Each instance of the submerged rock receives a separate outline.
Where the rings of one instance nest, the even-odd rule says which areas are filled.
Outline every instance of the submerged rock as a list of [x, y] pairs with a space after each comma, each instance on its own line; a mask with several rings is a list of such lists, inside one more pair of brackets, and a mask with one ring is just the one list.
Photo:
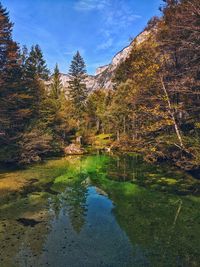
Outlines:
[[96, 192], [100, 195], [108, 197], [108, 195], [105, 191], [98, 187], [95, 187]]
[[90, 178], [91, 177], [87, 177], [84, 181], [81, 182], [81, 184], [87, 186], [92, 184], [92, 182]]
[[23, 218], [19, 218], [18, 220], [17, 218], [17, 222], [18, 222], [24, 226], [28, 227], [27, 226], [33, 227], [38, 224], [42, 222], [40, 221], [38, 221], [34, 219]]

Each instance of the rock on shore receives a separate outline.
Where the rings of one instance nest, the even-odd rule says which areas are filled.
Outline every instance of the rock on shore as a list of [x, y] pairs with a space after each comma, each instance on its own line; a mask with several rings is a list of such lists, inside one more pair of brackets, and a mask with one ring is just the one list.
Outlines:
[[85, 151], [84, 150], [80, 145], [76, 144], [70, 144], [70, 145], [64, 148], [64, 151], [66, 155], [80, 155], [84, 154]]

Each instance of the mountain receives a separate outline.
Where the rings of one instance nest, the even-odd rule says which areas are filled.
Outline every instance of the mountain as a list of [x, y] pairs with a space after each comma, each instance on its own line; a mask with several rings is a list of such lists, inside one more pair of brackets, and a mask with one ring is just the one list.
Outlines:
[[[139, 44], [143, 42], [148, 36], [150, 32], [146, 30], [145, 30], [136, 37], [128, 46], [124, 48], [114, 56], [110, 64], [97, 68], [95, 75], [88, 75], [85, 82], [87, 87], [89, 91], [93, 91], [102, 88], [109, 90], [109, 89], [113, 89], [114, 84], [113, 84], [112, 80], [116, 69], [121, 63], [127, 59], [131, 51], [134, 44]], [[70, 76], [67, 74], [61, 73], [60, 76], [62, 84], [67, 94], [68, 83], [69, 85]], [[50, 80], [47, 84], [48, 85], [52, 84]]]
[[142, 42], [146, 39], [149, 34], [149, 31], [144, 31], [136, 37], [130, 44], [130, 45], [124, 48], [114, 56], [110, 64], [97, 68], [95, 76], [93, 76], [92, 81], [93, 79], [93, 84], [91, 83], [92, 85], [91, 90], [95, 90], [99, 88], [110, 89], [114, 88], [113, 87], [113, 84], [112, 79], [115, 73], [116, 68], [124, 61], [129, 57], [131, 51], [134, 44], [138, 44]]

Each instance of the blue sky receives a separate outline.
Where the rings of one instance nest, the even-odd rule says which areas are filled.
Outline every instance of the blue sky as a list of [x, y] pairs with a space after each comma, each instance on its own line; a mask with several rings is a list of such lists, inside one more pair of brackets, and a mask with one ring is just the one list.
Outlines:
[[96, 68], [109, 63], [114, 55], [124, 47], [129, 44], [130, 40], [142, 31], [150, 18], [155, 15], [159, 15], [158, 7], [162, 4], [162, 0], [0, 0], [10, 13], [10, 17], [14, 25], [14, 39], [22, 45], [26, 44], [29, 48], [33, 44], [39, 44], [43, 52], [49, 68], [52, 70], [57, 62], [62, 73], [67, 73], [73, 55], [78, 49], [86, 61], [88, 73], [93, 74]]

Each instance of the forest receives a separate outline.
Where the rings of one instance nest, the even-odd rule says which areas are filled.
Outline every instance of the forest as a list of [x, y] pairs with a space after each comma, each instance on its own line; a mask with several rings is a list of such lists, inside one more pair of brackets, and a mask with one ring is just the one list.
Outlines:
[[130, 56], [117, 68], [114, 74], [114, 89], [108, 90], [100, 88], [94, 91], [87, 91], [85, 80], [87, 74], [85, 62], [78, 51], [74, 56], [69, 70], [70, 80], [67, 95], [62, 86], [59, 68], [56, 63], [54, 72], [50, 73], [39, 44], [34, 45], [29, 49], [19, 46], [12, 38], [13, 24], [10, 20], [8, 10], [0, 4], [0, 163], [23, 165], [39, 161], [44, 158], [63, 155], [66, 147], [75, 142], [77, 138], [81, 137], [83, 147], [93, 147], [112, 150], [134, 152], [141, 154], [149, 162], [166, 162], [188, 171], [200, 169], [200, 70], [199, 66], [200, 58], [200, 0], [165, 0], [161, 9], [162, 16], [152, 18], [144, 30], [148, 32], [148, 37], [140, 44], [134, 43]]
[[[163, 0], [157, 16], [151, 18], [147, 24], [143, 16], [151, 17], [159, 1], [133, 0], [102, 1], [90, 0], [59, 0], [53, 1], [1, 0], [11, 6], [10, 12], [0, 1], [0, 267], [142, 267], [200, 267], [200, 259], [200, 93], [200, 0]], [[133, 13], [135, 4], [141, 17], [143, 31], [131, 41], [130, 45], [114, 56], [110, 64], [99, 68], [101, 72], [90, 76], [91, 62], [80, 46], [74, 47], [74, 41], [69, 38], [69, 42], [73, 50], [68, 56], [63, 51], [67, 52], [67, 44], [60, 52], [56, 53], [62, 44], [59, 27], [61, 23], [67, 37], [76, 34], [76, 40], [92, 54], [91, 59], [96, 61], [98, 56], [103, 57], [105, 51], [99, 50], [94, 54], [89, 49], [92, 41], [100, 32], [107, 40], [109, 36], [108, 31], [119, 26], [118, 19], [120, 13], [122, 19]], [[26, 46], [16, 43], [17, 37], [12, 19], [20, 25], [20, 37], [28, 29]], [[117, 23], [105, 27], [102, 34], [102, 20], [111, 19], [114, 13]], [[55, 54], [47, 52], [46, 47], [51, 35], [55, 37], [51, 45]], [[89, 36], [90, 30], [97, 26], [97, 35]], [[111, 56], [114, 50], [103, 43]], [[95, 81], [93, 88], [88, 86], [88, 80]], [[116, 39], [124, 39], [119, 35], [124, 28], [116, 34]], [[33, 8], [29, 14], [20, 14], [20, 9], [28, 12]], [[35, 31], [40, 31], [42, 40], [38, 34], [34, 40]], [[67, 60], [63, 66], [60, 56]], [[81, 22], [88, 31], [82, 31]], [[117, 63], [113, 69], [113, 61], [117, 58]], [[130, 25], [138, 25], [134, 19]], [[64, 65], [69, 66], [63, 74]], [[74, 15], [77, 21], [69, 19]], [[34, 20], [30, 14], [36, 14]], [[77, 26], [70, 28], [74, 22]], [[126, 37], [130, 32], [126, 29]], [[30, 25], [34, 26], [31, 33]], [[128, 7], [133, 11], [127, 12]], [[44, 31], [46, 25], [48, 32]]]

